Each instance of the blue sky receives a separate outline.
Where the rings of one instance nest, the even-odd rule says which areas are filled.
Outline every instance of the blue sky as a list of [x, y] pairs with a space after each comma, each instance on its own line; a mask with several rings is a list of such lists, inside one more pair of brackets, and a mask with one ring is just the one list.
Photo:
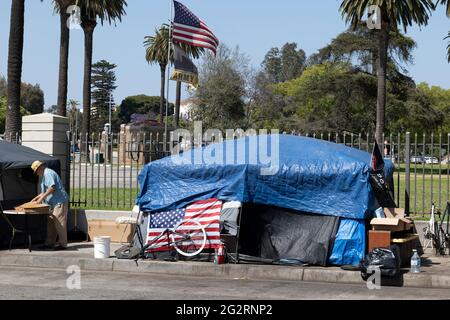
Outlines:
[[[259, 66], [265, 54], [271, 47], [280, 46], [287, 42], [296, 42], [310, 55], [325, 45], [339, 33], [345, 30], [346, 26], [338, 11], [340, 0], [280, 0], [274, 1], [240, 0], [217, 1], [213, 0], [184, 0], [183, 2], [211, 28], [222, 42], [232, 47], [238, 45], [243, 53], [247, 54], [255, 68]], [[127, 16], [116, 26], [97, 26], [94, 37], [94, 61], [105, 59], [117, 65], [118, 88], [115, 93], [116, 102], [120, 102], [126, 96], [137, 94], [159, 95], [159, 67], [149, 66], [144, 58], [143, 40], [145, 35], [153, 34], [155, 28], [169, 19], [169, 0], [128, 0]], [[39, 83], [44, 91], [46, 107], [56, 104], [59, 51], [59, 17], [53, 13], [52, 0], [26, 0], [25, 35], [23, 81], [31, 83]], [[416, 63], [408, 67], [411, 76], [418, 82], [426, 81], [431, 84], [450, 89], [450, 66], [445, 58], [446, 44], [443, 39], [450, 28], [450, 19], [446, 18], [443, 6], [434, 13], [428, 26], [423, 28], [414, 27], [408, 30], [408, 35], [417, 40], [418, 46], [414, 54]], [[73, 30], [71, 36], [69, 98], [82, 101], [83, 62], [83, 34], [81, 30]], [[6, 75], [9, 26], [10, 0], [0, 0], [0, 74]], [[171, 88], [173, 100], [174, 83]]]

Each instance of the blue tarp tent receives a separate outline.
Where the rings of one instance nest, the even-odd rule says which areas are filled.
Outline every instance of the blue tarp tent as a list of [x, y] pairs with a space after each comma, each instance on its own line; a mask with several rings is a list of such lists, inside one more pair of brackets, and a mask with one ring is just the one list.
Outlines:
[[[156, 212], [185, 207], [194, 201], [215, 198], [225, 201], [237, 201], [284, 208], [313, 214], [340, 217], [340, 225], [329, 262], [337, 265], [357, 263], [363, 257], [365, 245], [365, 219], [371, 215], [376, 208], [376, 203], [369, 180], [371, 155], [363, 151], [337, 144], [310, 138], [287, 135], [261, 135], [232, 140], [192, 150], [148, 164], [139, 176], [141, 192], [136, 201], [142, 210], [148, 212]], [[391, 177], [394, 167], [390, 161], [386, 161], [385, 172], [387, 178]]]

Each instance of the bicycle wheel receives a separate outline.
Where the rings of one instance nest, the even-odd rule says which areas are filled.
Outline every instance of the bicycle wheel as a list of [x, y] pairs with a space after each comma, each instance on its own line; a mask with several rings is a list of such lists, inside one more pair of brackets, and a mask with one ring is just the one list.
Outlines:
[[177, 252], [182, 255], [188, 257], [192, 257], [197, 255], [202, 252], [206, 245], [206, 232], [203, 226], [198, 222], [194, 220], [184, 220], [177, 225], [174, 229], [174, 231], [171, 235], [172, 241]]

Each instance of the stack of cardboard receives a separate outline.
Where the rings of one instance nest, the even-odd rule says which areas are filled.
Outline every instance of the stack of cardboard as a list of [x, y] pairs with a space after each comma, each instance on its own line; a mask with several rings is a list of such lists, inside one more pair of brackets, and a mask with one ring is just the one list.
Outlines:
[[21, 205], [17, 207], [15, 207], [16, 212], [20, 214], [49, 214], [50, 212], [50, 208], [48, 205], [44, 204], [38, 204], [29, 202]]
[[372, 229], [378, 231], [385, 231], [398, 232], [407, 231], [411, 230], [414, 226], [413, 221], [405, 217], [405, 209], [399, 208], [385, 208], [384, 211], [386, 218], [376, 218], [371, 221]]

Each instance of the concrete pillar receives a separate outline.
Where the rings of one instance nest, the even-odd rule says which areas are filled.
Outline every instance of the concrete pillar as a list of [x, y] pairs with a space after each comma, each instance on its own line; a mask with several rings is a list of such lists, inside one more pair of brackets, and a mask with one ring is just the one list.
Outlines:
[[59, 159], [61, 163], [61, 178], [68, 191], [69, 178], [67, 176], [67, 168], [69, 156], [69, 147], [67, 137], [67, 133], [70, 129], [69, 124], [69, 120], [67, 117], [63, 117], [47, 113], [28, 116], [24, 116], [22, 119], [22, 145], [36, 150]]

